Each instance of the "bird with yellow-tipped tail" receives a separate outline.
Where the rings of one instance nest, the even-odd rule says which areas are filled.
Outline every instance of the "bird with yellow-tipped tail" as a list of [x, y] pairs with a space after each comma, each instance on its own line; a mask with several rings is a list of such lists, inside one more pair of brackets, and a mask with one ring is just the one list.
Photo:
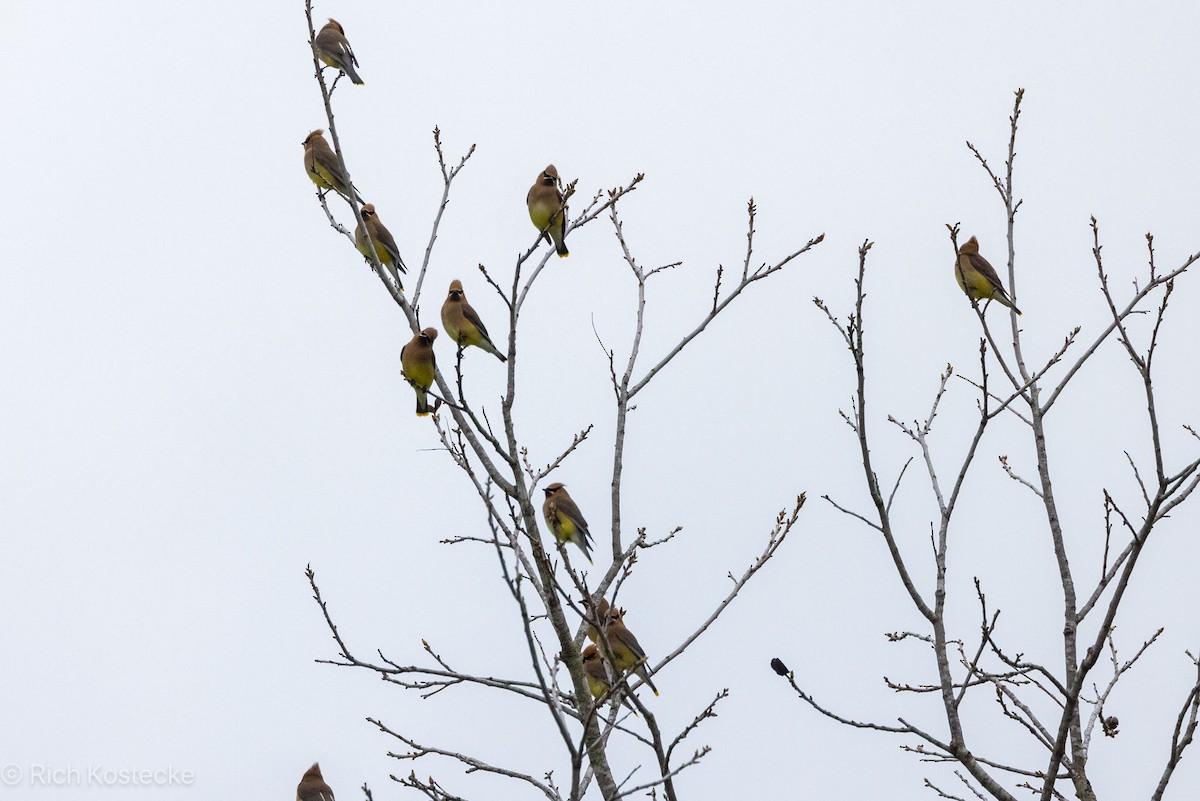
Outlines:
[[565, 241], [568, 212], [560, 186], [558, 173], [554, 165], [548, 165], [539, 175], [527, 194], [527, 205], [531, 220], [546, 242], [553, 244], [559, 257], [567, 257], [569, 253]]
[[304, 163], [306, 171], [311, 180], [321, 189], [331, 189], [348, 198], [353, 196], [361, 203], [363, 199], [352, 186], [349, 177], [343, 169], [335, 153], [326, 140], [322, 128], [311, 132], [302, 143], [304, 148]]
[[494, 355], [502, 362], [507, 362], [507, 357], [503, 355], [491, 340], [487, 330], [479, 316], [466, 299], [462, 284], [459, 280], [455, 279], [450, 284], [448, 295], [441, 309], [441, 316], [444, 331], [461, 348], [473, 345]]
[[391, 233], [380, 220], [373, 204], [367, 203], [360, 210], [363, 221], [362, 225], [357, 226], [354, 235], [356, 248], [369, 260], [368, 235], [380, 262], [389, 272], [399, 288], [403, 289], [398, 272], [408, 273], [400, 255], [398, 247]]
[[316, 35], [313, 44], [317, 57], [326, 65], [340, 70], [346, 74], [355, 85], [364, 85], [363, 81], [356, 71], [358, 61], [345, 36], [343, 26], [331, 17]]
[[610, 615], [607, 632], [609, 642], [615, 661], [615, 667], [622, 672], [632, 671], [644, 680], [656, 697], [660, 694], [650, 678], [650, 671], [647, 665], [647, 656], [636, 638], [623, 622], [624, 610]]
[[432, 344], [438, 334], [437, 330], [431, 327], [416, 333], [410, 341], [402, 349], [401, 354], [402, 374], [416, 392], [416, 415], [425, 417], [431, 413], [427, 392], [435, 381], [436, 362]]
[[575, 543], [583, 552], [591, 563], [590, 546], [591, 537], [587, 523], [576, 504], [567, 492], [563, 484], [555, 482], [544, 488], [545, 498], [543, 506], [543, 515], [551, 531], [561, 544]]
[[[612, 682], [607, 668], [596, 646], [588, 645], [581, 654], [583, 666], [589, 690], [594, 699], [598, 699], [612, 692]], [[636, 715], [636, 710], [626, 696], [622, 695], [621, 703]]]
[[[609, 647], [615, 661], [614, 666], [621, 673], [632, 671], [644, 680], [657, 697], [659, 692], [651, 680], [646, 655], [636, 637], [625, 625], [623, 620], [626, 610], [613, 610], [607, 600], [602, 598], [597, 604], [595, 611], [599, 621], [603, 624]], [[595, 625], [589, 625], [588, 636], [593, 642], [599, 644], [602, 633]]]
[[958, 249], [958, 257], [955, 267], [955, 277], [961, 289], [971, 297], [977, 300], [994, 300], [1001, 304], [1010, 308], [1018, 315], [1022, 314], [1009, 297], [996, 271], [985, 258], [979, 254], [979, 244], [976, 237], [972, 237]]

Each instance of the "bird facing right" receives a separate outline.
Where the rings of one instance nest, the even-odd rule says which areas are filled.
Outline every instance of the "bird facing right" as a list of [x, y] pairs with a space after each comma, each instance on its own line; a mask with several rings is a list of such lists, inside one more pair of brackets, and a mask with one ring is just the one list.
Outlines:
[[994, 300], [1012, 309], [1018, 315], [1022, 314], [1009, 297], [997, 273], [987, 260], [979, 254], [979, 246], [977, 238], [973, 236], [958, 249], [958, 257], [955, 267], [955, 277], [961, 289], [971, 297], [977, 300]]

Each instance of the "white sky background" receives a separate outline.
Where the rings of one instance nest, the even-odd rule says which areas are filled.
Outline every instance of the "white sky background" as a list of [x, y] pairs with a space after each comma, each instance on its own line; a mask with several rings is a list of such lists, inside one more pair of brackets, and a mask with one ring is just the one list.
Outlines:
[[[836, 415], [853, 390], [849, 356], [810, 298], [848, 309], [858, 244], [872, 238], [867, 328], [875, 454], [886, 481], [913, 451], [884, 418], [925, 416], [943, 365], [976, 375], [977, 322], [953, 280], [945, 223], [959, 221], [998, 268], [1003, 262], [1003, 206], [962, 142], [968, 138], [1001, 167], [1014, 88], [1027, 88], [1018, 158], [1018, 298], [1031, 362], [1050, 354], [1077, 323], [1086, 342], [1105, 322], [1086, 222], [1100, 218], [1108, 271], [1123, 293], [1144, 269], [1144, 232], [1153, 229], [1163, 269], [1200, 248], [1196, 4], [1024, 4], [1002, 12], [964, 4], [497, 3], [321, 3], [315, 13], [340, 19], [359, 56], [366, 87], [339, 86], [334, 105], [352, 176], [417, 265], [441, 191], [430, 131], [440, 125], [449, 158], [479, 146], [454, 188], [423, 297], [423, 319], [434, 325], [447, 282], [457, 276], [495, 333], [502, 308], [473, 265], [504, 277], [535, 235], [522, 200], [536, 173], [550, 161], [587, 196], [646, 172], [646, 182], [622, 204], [627, 239], [645, 266], [683, 260], [685, 266], [652, 282], [643, 364], [648, 367], [707, 310], [715, 265], [741, 263], [747, 198], [759, 203], [756, 261], [774, 261], [823, 231], [827, 241], [780, 275], [753, 287], [649, 387], [630, 420], [624, 515], [629, 529], [686, 527], [674, 545], [646, 553], [621, 599], [652, 658], [687, 636], [761, 548], [776, 511], [803, 490], [811, 499], [792, 538], [694, 650], [662, 671], [654, 705], [665, 731], [677, 731], [724, 686], [733, 694], [691, 740], [716, 750], [679, 779], [681, 798], [927, 798], [922, 776], [952, 788], [951, 772], [899, 752], [899, 739], [843, 729], [806, 708], [766, 666], [778, 654], [818, 698], [851, 717], [891, 722], [900, 714], [942, 731], [934, 699], [891, 694], [880, 676], [916, 683], [932, 676], [933, 658], [914, 644], [887, 645], [882, 633], [919, 626], [879, 539], [819, 499], [825, 492], [859, 509], [867, 502], [853, 438]], [[436, 444], [398, 370], [405, 321], [355, 251], [327, 225], [302, 166], [301, 139], [324, 122], [299, 2], [5, 3], [6, 65], [0, 73], [8, 188], [1, 201], [0, 619], [2, 628], [0, 763], [55, 768], [188, 768], [195, 786], [118, 791], [132, 798], [288, 798], [305, 767], [318, 758], [339, 798], [399, 796], [386, 774], [410, 771], [384, 754], [401, 746], [362, 720], [370, 714], [420, 740], [566, 781], [570, 775], [544, 710], [469, 688], [424, 701], [363, 674], [312, 663], [335, 652], [302, 573], [311, 561], [344, 635], [357, 651], [425, 665], [421, 637], [464, 671], [523, 677], [529, 671], [516, 615], [488, 548], [438, 545], [438, 539], [483, 531], [473, 492]], [[521, 335], [519, 421], [534, 464], [545, 464], [587, 423], [597, 428], [559, 473], [598, 532], [606, 530], [613, 411], [606, 367], [591, 326], [621, 355], [629, 345], [635, 287], [604, 219], [576, 233], [537, 284]], [[1117, 622], [1123, 656], [1163, 624], [1165, 635], [1109, 703], [1123, 733], [1094, 741], [1092, 771], [1104, 798], [1146, 798], [1163, 767], [1170, 727], [1190, 680], [1184, 649], [1199, 649], [1196, 513], [1189, 508], [1158, 530]], [[1060, 593], [1037, 500], [998, 470], [998, 453], [1032, 478], [1033, 450], [1021, 424], [1001, 419], [987, 434], [955, 528], [951, 586], [957, 636], [978, 632], [970, 578], [982, 577], [1010, 648], [1055, 664]], [[1081, 586], [1099, 571], [1101, 485], [1135, 508], [1123, 448], [1148, 465], [1144, 405], [1134, 372], [1114, 340], [1092, 361], [1051, 419], [1051, 456]], [[1197, 424], [1198, 275], [1179, 283], [1157, 368], [1169, 465], [1196, 457], [1181, 423]], [[930, 596], [928, 484], [914, 464], [901, 492], [902, 543]], [[933, 442], [945, 471], [961, 457], [975, 398], [961, 381], [948, 394]], [[414, 766], [470, 798], [530, 798], [528, 790], [427, 760]], [[1024, 731], [997, 718], [980, 692], [975, 745], [1005, 756], [1031, 751]], [[503, 368], [475, 350], [465, 357], [475, 399], [498, 399]], [[0, 796], [48, 801], [94, 795], [98, 788], [32, 786], [28, 778]], [[1200, 753], [1187, 754], [1170, 797], [1200, 795]], [[619, 775], [649, 755], [618, 747], [612, 757]]]

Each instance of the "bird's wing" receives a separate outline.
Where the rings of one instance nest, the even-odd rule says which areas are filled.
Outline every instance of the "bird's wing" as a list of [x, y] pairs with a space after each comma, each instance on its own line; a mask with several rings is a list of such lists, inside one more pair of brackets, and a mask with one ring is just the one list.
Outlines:
[[591, 537], [587, 523], [577, 506], [570, 498], [562, 498], [556, 503], [557, 511], [571, 520], [574, 525], [583, 532], [586, 538], [590, 541]]
[[491, 343], [491, 339], [485, 326], [473, 308], [464, 301], [461, 305], [461, 310], [466, 320], [477, 328], [485, 340]]
[[645, 661], [646, 655], [636, 638], [627, 628], [621, 626], [614, 629], [610, 628], [610, 636], [615, 635], [620, 642], [632, 653], [639, 662]]
[[966, 255], [971, 267], [981, 274], [992, 286], [1004, 293], [1004, 287], [996, 271], [985, 258], [978, 254], [971, 253]]
[[399, 267], [401, 272], [407, 273], [407, 269], [400, 255], [398, 245], [393, 237], [386, 227], [379, 225], [376, 231], [371, 234], [390, 254]]

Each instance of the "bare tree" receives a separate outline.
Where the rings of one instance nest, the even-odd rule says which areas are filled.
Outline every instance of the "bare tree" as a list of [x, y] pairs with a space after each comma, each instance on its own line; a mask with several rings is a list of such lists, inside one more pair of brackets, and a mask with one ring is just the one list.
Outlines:
[[[918, 685], [887, 681], [892, 690], [930, 700], [913, 711], [935, 704], [944, 726], [915, 725], [907, 715], [893, 722], [861, 721], [821, 705], [778, 658], [771, 663], [804, 702], [823, 715], [845, 725], [903, 736], [905, 749], [930, 762], [955, 764], [954, 775], [972, 797], [1010, 800], [1026, 792], [1047, 801], [1071, 791], [1085, 801], [1099, 797], [1089, 777], [1088, 759], [1094, 733], [1116, 736], [1120, 722], [1104, 708], [1114, 688], [1162, 633], [1149, 631], [1128, 660], [1119, 658], [1113, 628], [1142, 553], [1169, 515], [1191, 496], [1200, 480], [1194, 428], [1165, 429], [1159, 417], [1152, 369], [1175, 283], [1200, 257], [1197, 252], [1165, 272], [1156, 263], [1153, 235], [1147, 234], [1148, 266], [1129, 297], [1116, 297], [1103, 261], [1099, 224], [1092, 218], [1093, 253], [1099, 288], [1111, 318], [1090, 343], [1082, 344], [1078, 327], [1064, 333], [1061, 346], [1048, 355], [1027, 359], [1016, 312], [1008, 312], [1008, 343], [984, 315], [991, 303], [971, 300], [980, 327], [978, 378], [966, 378], [947, 364], [926, 417], [909, 423], [889, 415], [886, 419], [910, 440], [917, 453], [896, 470], [894, 480], [882, 479], [872, 452], [872, 416], [868, 410], [865, 322], [866, 277], [870, 240], [859, 247], [855, 306], [845, 318], [838, 317], [819, 298], [814, 301], [835, 327], [851, 354], [857, 379], [850, 411], [841, 415], [857, 441], [870, 506], [860, 511], [826, 495], [828, 503], [878, 534], [907, 596], [926, 628], [889, 634], [891, 641], [923, 643], [933, 656], [930, 679]], [[1000, 610], [991, 607], [983, 582], [976, 578], [973, 602], [978, 604], [979, 632], [971, 638], [951, 631], [947, 587], [950, 548], [962, 528], [955, 517], [966, 479], [975, 472], [980, 446], [994, 421], [1003, 414], [1017, 420], [1030, 438], [1037, 474], [1027, 478], [1002, 455], [999, 467], [1034, 496], [1042, 508], [1061, 593], [1061, 660], [1044, 664], [1028, 659], [1025, 632], [1000, 631]], [[1124, 454], [1139, 492], [1132, 500], [1101, 486], [1104, 528], [1092, 538], [1093, 548], [1070, 547], [1055, 497], [1055, 479], [1071, 468], [1069, 455], [1051, 459], [1047, 431], [1058, 400], [1101, 348], [1114, 338], [1133, 368], [1125, 376], [1137, 383], [1144, 397], [1151, 464], [1140, 463], [1126, 450]], [[929, 436], [955, 376], [970, 386], [979, 415], [956, 470], [948, 475], [936, 467]], [[1005, 212], [1007, 236], [1007, 282], [1016, 301], [1017, 278], [1014, 226], [1022, 202], [1014, 195], [1013, 174], [1023, 89], [1015, 93], [1006, 161], [999, 175], [974, 145], [966, 143], [997, 192]], [[922, 464], [932, 499], [928, 558], [905, 545], [926, 539], [897, 525], [891, 508], [913, 458]], [[1186, 655], [1196, 667], [1196, 682], [1179, 690], [1182, 699], [1160, 778], [1147, 775], [1147, 796], [1160, 799], [1196, 730], [1200, 698], [1200, 663], [1190, 650]], [[1017, 735], [1004, 754], [979, 749], [980, 733], [1008, 722]], [[986, 691], [995, 698], [991, 713], [964, 714], [964, 701]], [[1077, 579], [1083, 559], [1100, 562], [1097, 580]], [[927, 558], [932, 562], [933, 586], [920, 586], [918, 563]], [[947, 265], [957, 260], [959, 225], [947, 225], [952, 250]], [[962, 798], [927, 778], [926, 785], [938, 798]], [[1031, 761], [1020, 756], [1031, 741], [1041, 754]], [[1149, 323], [1146, 332], [1133, 324], [1139, 315]]]
[[[640, 792], [658, 792], [675, 801], [674, 776], [701, 761], [710, 749], [683, 745], [728, 692], [714, 687], [713, 700], [697, 712], [691, 722], [669, 738], [660, 729], [654, 715], [633, 693], [641, 683], [617, 675], [611, 692], [593, 701], [581, 660], [581, 649], [589, 624], [603, 629], [608, 622], [595, 612], [601, 597], [617, 607], [621, 585], [631, 577], [640, 550], [672, 546], [678, 528], [654, 540], [642, 529], [633, 534], [623, 528], [622, 495], [627, 416], [635, 399], [717, 316], [754, 284], [779, 272], [823, 241], [821, 234], [773, 262], [754, 263], [755, 205], [749, 202], [745, 258], [730, 282], [723, 267], [717, 267], [710, 307], [700, 310], [695, 326], [647, 367], [640, 358], [649, 280], [680, 265], [676, 263], [648, 268], [639, 263], [624, 235], [618, 204], [644, 180], [638, 173], [625, 185], [595, 193], [567, 223], [567, 233], [607, 216], [618, 251], [637, 292], [632, 346], [626, 355], [604, 347], [617, 420], [612, 450], [610, 546], [594, 572], [574, 569], [565, 550], [547, 545], [538, 523], [539, 489], [592, 433], [589, 425], [544, 466], [535, 467], [523, 442], [516, 368], [527, 344], [520, 340], [522, 312], [538, 298], [531, 292], [554, 250], [539, 246], [540, 233], [514, 261], [511, 281], [498, 281], [480, 264], [480, 273], [508, 309], [505, 349], [507, 385], [498, 405], [482, 404], [465, 396], [461, 347], [451, 376], [438, 370], [433, 391], [439, 403], [430, 431], [460, 471], [479, 502], [481, 535], [448, 539], [451, 546], [483, 542], [495, 555], [504, 582], [495, 592], [509, 597], [525, 636], [519, 645], [529, 656], [526, 676], [494, 678], [481, 667], [452, 665], [427, 642], [419, 664], [389, 658], [376, 648], [372, 657], [362, 658], [342, 636], [310, 565], [306, 575], [336, 645], [336, 656], [322, 662], [374, 672], [393, 685], [425, 697], [458, 687], [476, 686], [530, 700], [532, 720], [542, 720], [562, 742], [558, 760], [536, 775], [458, 751], [454, 744], [432, 744], [379, 718], [367, 720], [404, 746], [392, 756], [405, 762], [437, 757], [458, 764], [466, 773], [481, 772], [506, 777], [549, 799], [581, 799], [593, 781], [608, 801]], [[399, 287], [368, 245], [368, 261], [414, 333], [422, 328], [419, 314], [421, 293], [453, 182], [474, 153], [474, 146], [455, 163], [447, 162], [439, 129], [433, 129], [434, 147], [444, 186], [423, 258], [408, 293]], [[733, 582], [723, 600], [707, 615], [696, 620], [694, 630], [651, 667], [655, 671], [684, 654], [776, 552], [796, 524], [805, 497], [801, 494], [772, 520], [765, 520], [763, 547]], [[633, 782], [635, 766], [611, 765], [607, 751], [611, 737], [629, 738], [645, 747], [651, 768]], [[346, 175], [350, 175], [338, 135], [332, 101], [341, 75], [329, 83], [314, 53], [313, 62], [333, 147]], [[432, 777], [422, 779], [413, 770], [391, 778], [432, 800], [463, 799]], [[332, 227], [354, 247], [354, 236], [329, 206], [327, 192], [317, 195]], [[352, 191], [345, 200], [356, 225], [362, 226], [361, 208]], [[619, 714], [623, 698], [633, 703], [640, 714], [633, 722]], [[555, 767], [565, 764], [570, 778], [564, 787], [554, 782]], [[311, 0], [305, 2], [311, 45], [314, 34]], [[614, 662], [603, 637], [599, 640], [609, 664]], [[572, 181], [564, 189], [567, 199], [577, 191]]]

